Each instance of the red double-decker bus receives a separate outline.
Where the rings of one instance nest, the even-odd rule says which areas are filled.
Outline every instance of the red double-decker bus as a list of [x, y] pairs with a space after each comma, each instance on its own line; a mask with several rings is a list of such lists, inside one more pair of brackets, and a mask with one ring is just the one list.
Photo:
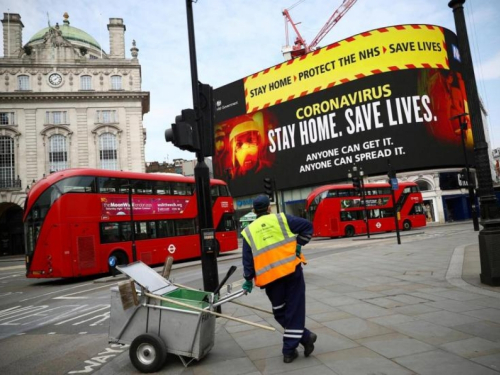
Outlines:
[[[27, 278], [53, 278], [76, 277], [110, 272], [109, 263], [125, 264], [139, 259], [149, 265], [163, 263], [169, 254], [176, 260], [201, 257], [200, 248], [197, 205], [194, 178], [171, 174], [153, 174], [90, 169], [67, 169], [50, 175], [37, 182], [29, 191], [24, 210]], [[238, 248], [233, 202], [225, 181], [211, 179], [210, 184], [214, 227], [216, 231], [217, 252], [227, 252]], [[132, 253], [135, 242], [135, 255]]]
[[[391, 186], [387, 183], [373, 183], [364, 185], [365, 191], [366, 210], [359, 193], [354, 188], [352, 184], [338, 185], [326, 185], [313, 190], [306, 199], [306, 215], [313, 224], [313, 237], [338, 237], [342, 236], [349, 237], [359, 234], [366, 233], [366, 223], [365, 219], [367, 214], [370, 233], [392, 231], [396, 229], [391, 191]], [[398, 220], [399, 229], [408, 230], [426, 225], [426, 220], [422, 203], [423, 199], [416, 183], [410, 182], [399, 182], [398, 189], [394, 191]]]

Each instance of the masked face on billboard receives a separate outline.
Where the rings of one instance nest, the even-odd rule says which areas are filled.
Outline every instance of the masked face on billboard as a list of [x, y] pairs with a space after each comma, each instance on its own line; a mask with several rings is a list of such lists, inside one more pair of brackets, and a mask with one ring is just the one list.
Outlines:
[[234, 166], [241, 168], [241, 172], [244, 173], [252, 169], [257, 165], [260, 142], [260, 137], [258, 131], [250, 131], [237, 135], [233, 140], [233, 147], [235, 155], [235, 160], [237, 164]]

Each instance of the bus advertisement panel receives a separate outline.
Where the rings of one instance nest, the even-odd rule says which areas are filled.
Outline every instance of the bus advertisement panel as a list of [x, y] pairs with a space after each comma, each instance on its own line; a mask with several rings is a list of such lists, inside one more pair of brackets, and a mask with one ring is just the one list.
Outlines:
[[[313, 224], [313, 237], [338, 237], [342, 236], [349, 237], [367, 232], [366, 220], [368, 216], [368, 226], [370, 233], [384, 232], [395, 230], [394, 206], [391, 195], [391, 186], [386, 183], [365, 184], [365, 203], [359, 195], [351, 185], [326, 185], [313, 190], [306, 199], [306, 216]], [[426, 226], [425, 210], [422, 204], [423, 198], [415, 182], [400, 182], [394, 194], [399, 229], [406, 230]]]
[[[138, 173], [92, 169], [69, 169], [51, 174], [34, 184], [27, 195], [24, 214], [26, 254], [26, 274], [28, 278], [52, 278], [85, 276], [108, 272], [110, 263], [123, 264], [138, 260], [150, 265], [163, 263], [167, 256], [172, 256], [174, 261], [201, 257], [197, 209], [197, 201], [194, 178], [178, 175]], [[210, 180], [210, 187], [214, 228], [216, 232], [217, 253], [231, 251], [238, 248], [233, 202], [225, 182], [220, 180]]]
[[[215, 90], [216, 112], [214, 171], [217, 177], [231, 180], [231, 190], [235, 196], [258, 193], [262, 191], [262, 177], [274, 177], [277, 189], [290, 188], [324, 183], [329, 181], [344, 180], [353, 163], [361, 164], [365, 173], [372, 175], [387, 173], [387, 158], [396, 170], [412, 170], [463, 165], [460, 124], [456, 116], [468, 112], [456, 37], [450, 30], [430, 25], [401, 25], [369, 31], [319, 49], [304, 56], [275, 66]], [[469, 160], [473, 160], [472, 153], [473, 143], [469, 117], [464, 116], [467, 127], [464, 132]]]

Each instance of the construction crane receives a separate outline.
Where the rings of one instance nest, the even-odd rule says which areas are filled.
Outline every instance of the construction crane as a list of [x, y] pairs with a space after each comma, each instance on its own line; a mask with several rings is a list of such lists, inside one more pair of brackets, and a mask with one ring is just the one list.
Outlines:
[[[286, 46], [282, 47], [282, 52], [286, 60], [299, 57], [315, 50], [318, 44], [328, 33], [333, 27], [345, 14], [354, 4], [358, 0], [344, 0], [340, 6], [332, 15], [310, 44], [307, 44], [305, 40], [301, 35], [296, 26], [299, 24], [294, 22], [291, 17], [289, 11], [290, 10], [305, 0], [301, 0], [286, 9], [284, 9], [282, 13], [285, 19]], [[289, 40], [288, 25], [290, 24], [297, 35], [293, 46], [289, 46]]]

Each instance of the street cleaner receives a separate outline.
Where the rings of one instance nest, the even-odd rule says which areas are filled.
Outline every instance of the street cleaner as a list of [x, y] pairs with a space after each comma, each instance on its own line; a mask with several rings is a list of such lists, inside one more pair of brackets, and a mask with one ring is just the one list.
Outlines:
[[243, 253], [242, 257], [245, 281], [242, 287], [247, 293], [251, 293], [253, 286], [253, 279], [255, 279], [255, 285], [264, 289], [272, 305], [272, 311], [277, 322], [284, 328], [282, 352], [284, 363], [292, 363], [298, 356], [297, 348], [299, 344], [303, 345], [305, 358], [313, 352], [317, 335], [305, 328], [305, 283], [302, 268], [302, 263], [306, 264], [305, 258], [301, 252], [301, 247], [309, 242], [312, 236], [312, 225], [308, 220], [284, 214], [272, 214], [268, 195], [260, 195], [253, 201], [253, 209], [258, 218], [243, 230]]

